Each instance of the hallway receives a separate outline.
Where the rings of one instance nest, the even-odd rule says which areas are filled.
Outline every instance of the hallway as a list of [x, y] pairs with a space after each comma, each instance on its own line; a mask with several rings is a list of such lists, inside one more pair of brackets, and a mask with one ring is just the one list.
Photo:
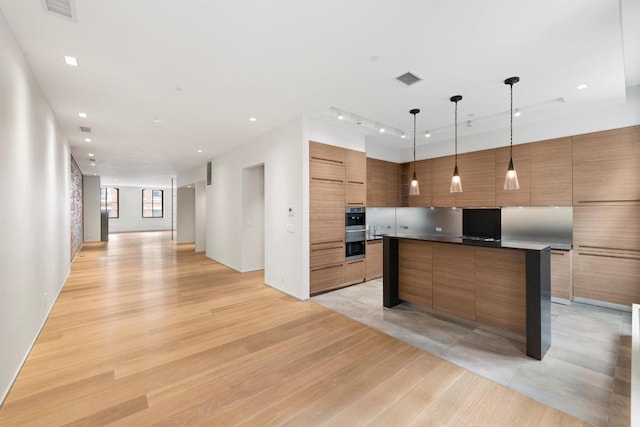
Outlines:
[[212, 425], [410, 425], [584, 425], [580, 421], [525, 396], [339, 314], [312, 301], [300, 302], [264, 285], [262, 272], [240, 274], [193, 252], [193, 245], [176, 245], [166, 232], [111, 234], [109, 243], [85, 244], [72, 265], [72, 271], [36, 343], [0, 412], [0, 426], [48, 425], [147, 425], [151, 424]]

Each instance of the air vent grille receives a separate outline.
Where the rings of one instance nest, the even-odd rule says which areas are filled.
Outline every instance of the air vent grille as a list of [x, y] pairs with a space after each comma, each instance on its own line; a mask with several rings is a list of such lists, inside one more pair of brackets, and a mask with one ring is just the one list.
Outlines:
[[410, 72], [406, 72], [406, 73], [400, 76], [396, 77], [396, 80], [403, 84], [407, 86], [410, 86], [422, 80], [421, 78]]
[[92, 131], [91, 127], [85, 126], [79, 126], [80, 131], [83, 132], [87, 133], [91, 133]]
[[75, 13], [75, 7], [74, 0], [42, 0], [42, 3], [45, 10], [46, 11], [57, 15], [74, 21], [76, 20]]

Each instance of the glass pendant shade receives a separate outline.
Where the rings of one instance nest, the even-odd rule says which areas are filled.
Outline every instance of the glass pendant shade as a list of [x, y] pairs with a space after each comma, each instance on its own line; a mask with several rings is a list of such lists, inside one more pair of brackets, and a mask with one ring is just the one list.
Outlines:
[[414, 172], [412, 178], [411, 185], [410, 183], [409, 195], [420, 195], [419, 185], [415, 171]]
[[517, 173], [514, 167], [512, 158], [510, 158], [509, 166], [505, 177], [504, 190], [519, 190], [519, 184], [518, 180]]
[[451, 193], [455, 193], [462, 192], [462, 188], [461, 181], [458, 170], [457, 164], [456, 163], [454, 170], [454, 171], [451, 182], [450, 191]]

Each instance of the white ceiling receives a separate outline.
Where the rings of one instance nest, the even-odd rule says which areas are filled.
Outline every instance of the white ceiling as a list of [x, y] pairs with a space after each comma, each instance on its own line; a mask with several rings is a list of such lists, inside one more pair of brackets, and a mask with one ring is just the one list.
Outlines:
[[[409, 108], [420, 108], [418, 132], [445, 127], [452, 123], [451, 95], [460, 94], [459, 119], [493, 117], [508, 110], [508, 88], [502, 80], [516, 74], [522, 79], [514, 88], [516, 103], [524, 109], [564, 108], [606, 99], [625, 98], [625, 87], [640, 84], [640, 65], [638, 48], [640, 18], [636, 0], [623, 0], [622, 26], [619, 0], [508, 0], [350, 1], [322, 0], [226, 1], [118, 0], [100, 1], [76, 0], [77, 23], [46, 13], [40, 0], [0, 0], [0, 7], [24, 51], [72, 147], [72, 152], [84, 173], [99, 173], [104, 183], [126, 185], [161, 185], [174, 175], [305, 114], [317, 117], [334, 106], [409, 133], [413, 132]], [[409, 70], [425, 80], [406, 88], [393, 79]], [[401, 148], [411, 141], [380, 135], [374, 140]], [[92, 143], [86, 143], [78, 125], [92, 126]], [[63, 55], [77, 56], [80, 65], [77, 69], [64, 64]], [[89, 167], [88, 153], [96, 154], [97, 166]], [[576, 91], [579, 83], [588, 83], [588, 90]], [[622, 36], [633, 51], [625, 52]], [[89, 114], [85, 120], [78, 117], [80, 110]]]

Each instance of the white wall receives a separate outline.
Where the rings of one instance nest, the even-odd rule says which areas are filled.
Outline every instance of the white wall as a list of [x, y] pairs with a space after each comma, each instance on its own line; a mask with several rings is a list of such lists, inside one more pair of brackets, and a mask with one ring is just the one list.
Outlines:
[[365, 136], [359, 132], [341, 127], [337, 126], [333, 126], [329, 124], [309, 119], [307, 123], [308, 125], [308, 140], [312, 140], [314, 141], [358, 151], [365, 151]]
[[4, 17], [0, 11], [0, 92], [2, 99], [0, 103], [0, 360], [0, 404], [4, 399], [8, 391], [39, 332], [69, 272], [70, 262], [70, 152], [68, 144], [35, 77], [32, 73]]
[[265, 232], [264, 227], [264, 210], [265, 206], [264, 195], [264, 165], [243, 169], [242, 174], [242, 193], [243, 197], [242, 204], [243, 227], [242, 258], [242, 271], [249, 271], [264, 269], [264, 236]]
[[[213, 184], [206, 187], [207, 199], [206, 203], [207, 215], [206, 252], [207, 256], [236, 270], [243, 271], [242, 257], [243, 245], [242, 190], [243, 169], [264, 164], [264, 177], [265, 283], [302, 300], [309, 297], [308, 265], [308, 241], [303, 242], [303, 188], [306, 184], [303, 178], [303, 121], [297, 120], [266, 134], [212, 160]], [[293, 216], [288, 216], [288, 208], [293, 208]]]
[[[573, 108], [571, 113], [563, 114], [560, 106], [551, 111], [541, 120], [529, 121], [523, 116], [514, 120], [513, 143], [518, 144], [576, 135], [635, 125], [640, 124], [640, 86], [635, 86], [627, 89], [627, 96], [625, 100], [618, 99], [589, 104]], [[509, 146], [509, 126], [471, 135], [465, 126], [458, 126], [458, 151], [461, 153], [506, 146]], [[417, 140], [416, 159], [432, 158], [453, 154], [454, 150], [453, 131], [453, 126], [451, 132], [451, 139], [439, 139], [432, 137], [433, 141], [428, 143], [424, 143], [424, 138]], [[413, 159], [413, 148], [411, 147], [400, 151], [400, 155], [392, 158], [376, 157], [385, 160], [400, 162], [407, 162]], [[378, 153], [377, 144], [367, 144], [367, 150]], [[508, 113], [504, 119], [508, 125]]]
[[84, 176], [83, 178], [83, 209], [84, 231], [84, 242], [97, 242], [101, 241], [101, 213], [100, 190], [100, 176]]
[[202, 252], [206, 250], [206, 219], [207, 215], [206, 206], [206, 186], [204, 181], [200, 181], [195, 184], [195, 252]]
[[119, 190], [119, 218], [109, 218], [109, 233], [145, 231], [150, 231], [171, 230], [171, 207], [172, 201], [171, 192], [171, 188], [152, 188], [155, 189], [164, 190], [164, 218], [142, 218], [142, 188], [138, 187], [117, 187]]
[[181, 187], [177, 189], [177, 210], [176, 214], [177, 218], [176, 225], [176, 239], [177, 243], [190, 243], [195, 242], [195, 230], [196, 226], [195, 221], [195, 212], [196, 208], [195, 203], [195, 189], [192, 185], [191, 188], [187, 187]]

